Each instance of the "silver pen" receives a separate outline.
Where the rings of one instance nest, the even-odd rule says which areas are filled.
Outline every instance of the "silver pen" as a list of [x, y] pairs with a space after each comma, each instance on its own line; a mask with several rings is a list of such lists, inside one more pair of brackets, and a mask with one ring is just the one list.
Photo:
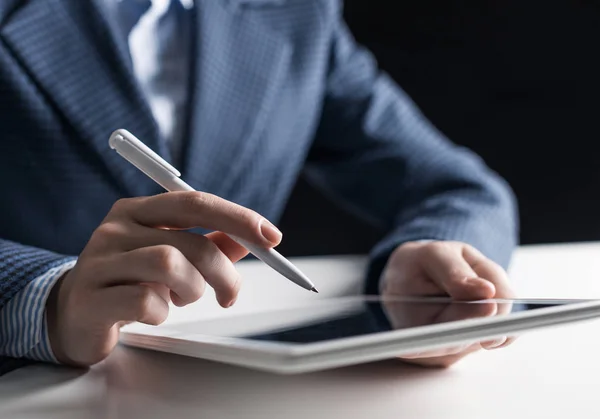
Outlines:
[[[192, 187], [180, 179], [181, 173], [128, 131], [120, 128], [112, 133], [109, 140], [109, 144], [112, 149], [165, 189], [172, 192], [177, 191], [195, 191]], [[263, 248], [240, 238], [230, 235], [228, 236], [251, 252], [254, 256], [297, 285], [310, 291], [318, 292], [314, 285], [307, 276], [288, 260], [272, 248]]]

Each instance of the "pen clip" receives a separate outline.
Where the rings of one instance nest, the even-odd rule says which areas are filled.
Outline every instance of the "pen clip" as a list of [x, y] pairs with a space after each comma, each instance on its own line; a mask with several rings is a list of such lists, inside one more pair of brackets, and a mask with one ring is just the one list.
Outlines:
[[121, 148], [122, 142], [134, 148], [137, 152], [145, 157], [153, 163], [177, 177], [181, 177], [181, 173], [174, 167], [157, 154], [127, 130], [123, 129], [118, 129], [111, 134], [109, 141], [109, 146], [124, 157], [129, 160], [127, 153], [123, 153]]

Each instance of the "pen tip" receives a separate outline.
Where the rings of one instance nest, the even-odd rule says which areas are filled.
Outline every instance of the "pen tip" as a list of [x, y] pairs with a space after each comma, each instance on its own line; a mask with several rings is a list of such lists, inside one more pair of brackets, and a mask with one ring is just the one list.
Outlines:
[[317, 293], [319, 293], [319, 291], [314, 287], [312, 287], [310, 291]]

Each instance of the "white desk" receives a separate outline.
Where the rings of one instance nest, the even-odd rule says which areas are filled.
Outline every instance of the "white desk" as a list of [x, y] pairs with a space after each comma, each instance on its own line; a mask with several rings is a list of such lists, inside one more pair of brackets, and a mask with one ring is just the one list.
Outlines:
[[[533, 417], [538, 418], [599, 418], [600, 412], [600, 321], [579, 324], [528, 334], [506, 349], [475, 354], [448, 370], [426, 370], [389, 361], [298, 376], [279, 376], [193, 359], [120, 347], [104, 362], [86, 372], [47, 366], [33, 366], [8, 374], [0, 379], [0, 418], [262, 418], [370, 418], [447, 418], [451, 419]], [[519, 249], [510, 272], [522, 297], [600, 297], [600, 244], [536, 247]], [[229, 315], [249, 310], [253, 307], [280, 306], [315, 296], [286, 283], [259, 263], [240, 264], [240, 270], [247, 280], [236, 307], [227, 311], [219, 309], [208, 294], [199, 304], [173, 313], [170, 322], [202, 316]], [[342, 295], [359, 292], [364, 260], [360, 258], [305, 259], [297, 263], [316, 281], [323, 295]]]

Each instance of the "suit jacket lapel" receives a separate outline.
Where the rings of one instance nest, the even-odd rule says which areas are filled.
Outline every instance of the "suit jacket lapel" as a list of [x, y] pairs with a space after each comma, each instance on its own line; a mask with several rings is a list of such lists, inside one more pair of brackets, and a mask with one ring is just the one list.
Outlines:
[[248, 159], [257, 158], [251, 151], [267, 120], [278, 89], [283, 79], [291, 54], [291, 46], [257, 18], [258, 10], [244, 10], [242, 6], [247, 2], [248, 6], [277, 2], [282, 0], [196, 0], [196, 63], [190, 131], [190, 141], [185, 152], [185, 160], [182, 168], [183, 176], [196, 188], [229, 197], [236, 180]]
[[73, 127], [78, 137], [83, 139], [100, 157], [102, 162], [126, 194], [136, 195], [156, 192], [156, 186], [108, 147], [108, 139], [112, 131], [118, 128], [125, 128], [136, 134], [153, 149], [168, 158], [167, 150], [160, 140], [158, 130], [148, 106], [138, 88], [125, 56], [126, 51], [109, 29], [100, 10], [90, 1], [31, 0], [12, 10], [0, 28], [0, 35], [34, 81]]

